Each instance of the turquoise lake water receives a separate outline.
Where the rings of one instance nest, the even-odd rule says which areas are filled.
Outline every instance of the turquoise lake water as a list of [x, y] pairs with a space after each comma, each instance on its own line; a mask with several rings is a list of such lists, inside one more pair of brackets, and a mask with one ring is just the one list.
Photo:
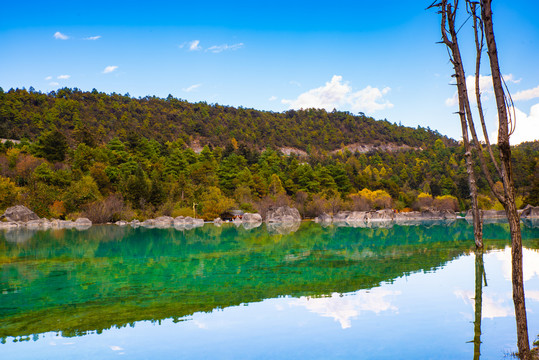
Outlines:
[[[431, 224], [366, 228], [337, 227], [305, 222], [297, 229], [259, 227], [252, 229], [226, 224], [219, 228], [209, 224], [192, 230], [152, 229], [111, 226], [94, 226], [82, 232], [74, 229], [0, 232], [0, 358], [5, 359], [294, 359], [472, 359], [480, 353], [482, 359], [501, 359], [516, 351], [516, 334], [511, 291], [509, 234], [507, 223], [485, 224], [486, 251], [481, 255], [474, 252], [473, 229], [465, 220], [449, 224]], [[531, 343], [539, 332], [539, 229], [523, 225], [524, 271], [528, 324]], [[484, 276], [476, 270], [484, 268]]]

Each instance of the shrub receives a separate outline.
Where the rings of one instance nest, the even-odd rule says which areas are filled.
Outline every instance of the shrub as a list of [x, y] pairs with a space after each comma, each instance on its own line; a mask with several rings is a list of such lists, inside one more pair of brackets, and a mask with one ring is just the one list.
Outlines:
[[439, 210], [450, 210], [457, 211], [458, 209], [458, 201], [456, 197], [449, 195], [445, 195], [441, 196], [438, 196], [434, 199], [432, 204], [434, 209]]
[[414, 208], [421, 211], [432, 207], [433, 205], [433, 196], [427, 193], [421, 192], [417, 197], [417, 199], [414, 205]]
[[120, 220], [132, 220], [128, 217], [132, 218], [133, 214], [125, 204], [122, 197], [116, 194], [113, 194], [100, 201], [96, 201], [86, 205], [81, 215], [88, 218], [94, 223], [101, 223], [114, 222]]

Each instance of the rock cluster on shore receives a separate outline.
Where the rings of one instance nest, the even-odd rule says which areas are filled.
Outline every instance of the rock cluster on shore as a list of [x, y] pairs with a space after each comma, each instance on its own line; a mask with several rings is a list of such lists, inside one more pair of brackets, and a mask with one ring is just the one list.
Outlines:
[[342, 211], [332, 216], [325, 213], [313, 220], [324, 225], [328, 225], [332, 223], [338, 226], [367, 227], [375, 226], [378, 227], [390, 226], [394, 223], [403, 224], [415, 224], [427, 221], [454, 221], [457, 217], [453, 211], [445, 210], [440, 211], [430, 210], [419, 212], [409, 212], [397, 213], [390, 209], [384, 209], [376, 211]]
[[[402, 212], [398, 213], [388, 209], [374, 211], [342, 211], [332, 216], [324, 213], [313, 220], [325, 226], [333, 223], [338, 226], [369, 227], [376, 226], [378, 227], [389, 226], [394, 223], [402, 225], [413, 225], [426, 222], [433, 223], [450, 223], [458, 218], [457, 214], [451, 210], [431, 210], [407, 212]], [[526, 223], [533, 225], [539, 222], [539, 207], [528, 206], [520, 211], [522, 220]], [[484, 220], [493, 220], [506, 219], [505, 211], [486, 210], [481, 212]], [[468, 220], [472, 218], [471, 211], [468, 211], [464, 218]]]
[[0, 222], [0, 229], [15, 229], [19, 228], [36, 229], [47, 229], [74, 228], [78, 230], [84, 230], [89, 228], [92, 226], [92, 222], [86, 218], [79, 218], [74, 221], [53, 219], [49, 220], [45, 218], [39, 218], [39, 216], [26, 207], [21, 205], [18, 205], [13, 207], [8, 208], [0, 218], [8, 221], [4, 222]]
[[116, 222], [115, 224], [121, 226], [125, 226], [129, 225], [133, 227], [158, 228], [169, 228], [173, 227], [179, 230], [191, 229], [194, 228], [199, 227], [204, 225], [204, 220], [196, 218], [179, 216], [175, 218], [168, 216], [163, 216], [153, 219], [148, 219], [143, 221], [135, 220], [129, 222], [121, 220]]
[[[414, 225], [426, 222], [433, 223], [450, 223], [458, 218], [454, 211], [448, 210], [429, 210], [418, 212], [395, 212], [389, 209], [373, 211], [342, 211], [332, 216], [324, 213], [313, 220], [325, 226], [332, 224], [339, 226], [366, 227], [386, 227], [396, 223], [402, 225]], [[0, 221], [0, 229], [12, 229], [23, 228], [35, 230], [44, 229], [74, 228], [80, 230], [88, 229], [93, 224], [88, 218], [79, 218], [75, 221], [41, 218], [24, 206], [19, 205], [8, 208], [0, 218], [8, 221]], [[282, 234], [295, 231], [300, 227], [301, 217], [298, 210], [294, 208], [284, 206], [268, 210], [265, 220], [269, 231], [273, 233]], [[135, 220], [129, 222], [122, 220], [114, 223], [119, 226], [125, 226], [153, 228], [174, 228], [180, 230], [196, 228], [204, 225], [204, 220], [196, 218], [179, 216], [175, 218], [168, 216], [163, 216], [143, 221]], [[238, 218], [233, 221], [235, 225], [250, 229], [258, 227], [262, 224], [263, 218], [259, 213], [244, 213], [242, 219]], [[522, 221], [531, 226], [539, 226], [539, 207], [528, 206], [519, 211]], [[506, 219], [505, 211], [488, 210], [482, 212], [483, 220], [489, 220]], [[212, 221], [216, 226], [220, 226], [223, 222], [219, 217]], [[471, 213], [469, 210], [463, 218], [471, 220]]]

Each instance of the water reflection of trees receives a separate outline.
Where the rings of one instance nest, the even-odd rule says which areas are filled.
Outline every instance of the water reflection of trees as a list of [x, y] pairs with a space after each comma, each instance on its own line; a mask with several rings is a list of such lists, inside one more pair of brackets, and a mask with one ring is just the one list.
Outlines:
[[[473, 247], [473, 228], [462, 221], [446, 226], [394, 226], [390, 228], [355, 228], [324, 227], [311, 223], [303, 223], [298, 231], [286, 235], [269, 233], [265, 225], [249, 230], [227, 224], [221, 227], [207, 226], [187, 231], [106, 226], [97, 226], [83, 232], [66, 229], [61, 232], [38, 231], [25, 243], [0, 242], [0, 258], [2, 262], [1, 288], [8, 289], [0, 306], [0, 337], [17, 336], [54, 331], [62, 332], [66, 336], [75, 336], [92, 330], [99, 331], [115, 326], [125, 326], [140, 320], [180, 319], [195, 312], [206, 311], [286, 295], [298, 297], [350, 292], [374, 287], [410, 273], [435, 269], [463, 254], [470, 252]], [[508, 238], [506, 224], [490, 224], [485, 226], [485, 238], [498, 239]], [[506, 240], [489, 240], [486, 244], [496, 248], [505, 247]], [[524, 232], [527, 238], [539, 238], [539, 232]]]

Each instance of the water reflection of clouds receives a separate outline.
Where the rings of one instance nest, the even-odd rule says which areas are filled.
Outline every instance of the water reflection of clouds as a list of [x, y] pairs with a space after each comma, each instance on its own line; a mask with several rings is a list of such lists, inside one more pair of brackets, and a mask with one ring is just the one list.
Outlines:
[[[501, 271], [501, 275], [506, 283], [503, 288], [510, 290], [503, 292], [496, 292], [495, 290], [500, 284], [492, 286], [491, 281], [498, 283], [502, 279], [492, 278], [488, 281], [491, 286], [483, 287], [482, 306], [482, 319], [491, 319], [501, 317], [514, 316], [514, 310], [511, 291], [511, 247], [506, 247], [505, 249], [487, 254], [487, 256], [498, 261]], [[524, 281], [529, 281], [539, 276], [539, 252], [536, 250], [523, 248], [523, 273]], [[475, 310], [475, 292], [471, 290], [470, 291], [458, 289], [453, 293], [457, 298], [461, 298], [466, 304], [470, 304]], [[528, 300], [539, 301], [539, 291], [525, 291], [526, 299]]]
[[[489, 296], [483, 295], [482, 300], [482, 319], [491, 319], [499, 317], [505, 317], [513, 315], [513, 308], [507, 302], [511, 299], [510, 294], [497, 294], [494, 296]], [[475, 295], [474, 291], [456, 290], [454, 293], [457, 297], [462, 299], [465, 303], [470, 304], [475, 312]]]
[[[539, 276], [539, 251], [530, 249], [523, 248], [523, 277], [525, 282], [531, 279], [536, 276]], [[511, 252], [508, 246], [504, 251], [496, 252], [496, 258], [502, 262], [502, 267], [503, 275], [506, 280], [511, 281]]]
[[302, 297], [293, 301], [291, 305], [304, 307], [310, 311], [325, 317], [331, 317], [340, 324], [343, 329], [351, 328], [351, 320], [357, 318], [361, 312], [369, 311], [378, 314], [384, 311], [389, 311], [398, 312], [398, 308], [390, 303], [390, 300], [385, 297], [400, 295], [401, 291], [392, 291], [379, 288], [374, 288], [370, 290], [362, 290], [355, 293], [342, 295], [338, 293], [334, 293], [330, 296], [317, 298], [309, 297]]

